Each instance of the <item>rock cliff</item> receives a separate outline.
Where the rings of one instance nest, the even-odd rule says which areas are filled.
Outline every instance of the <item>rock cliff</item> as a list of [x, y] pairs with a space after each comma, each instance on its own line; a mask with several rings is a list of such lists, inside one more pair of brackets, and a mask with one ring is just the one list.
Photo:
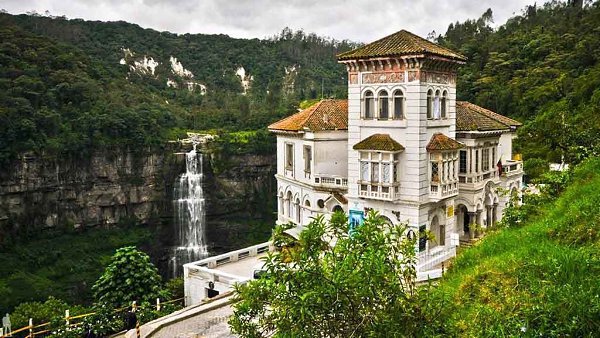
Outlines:
[[[85, 158], [76, 159], [45, 156], [24, 156], [10, 167], [0, 171], [0, 243], [8, 236], [36, 232], [46, 228], [108, 226], [125, 223], [170, 225], [173, 214], [173, 183], [184, 170], [185, 158], [180, 150], [173, 147], [152, 151], [107, 151], [95, 153]], [[217, 170], [212, 169], [217, 157], [212, 153], [210, 161], [205, 161], [207, 210], [209, 232], [212, 224], [222, 228], [224, 224], [247, 224], [239, 219], [270, 219], [274, 205], [275, 185], [274, 177], [275, 156], [242, 155], [224, 159], [218, 156], [220, 163], [227, 162], [226, 166]], [[217, 238], [222, 238], [218, 231], [211, 231]]]

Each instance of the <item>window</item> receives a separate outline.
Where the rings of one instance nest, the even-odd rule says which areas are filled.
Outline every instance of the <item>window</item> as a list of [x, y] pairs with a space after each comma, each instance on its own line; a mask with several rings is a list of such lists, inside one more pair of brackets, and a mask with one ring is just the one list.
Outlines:
[[479, 172], [479, 151], [477, 150], [475, 150], [475, 167], [474, 172]]
[[490, 149], [488, 148], [484, 148], [486, 149], [482, 149], [482, 170], [484, 171], [488, 171], [490, 168], [490, 157], [489, 159]]
[[492, 147], [492, 161], [491, 168], [495, 165], [496, 165], [497, 161], [496, 163], [496, 148], [494, 147]]
[[439, 166], [438, 162], [432, 162], [431, 165], [431, 181], [434, 182], [438, 182], [440, 181], [439, 176]]
[[427, 119], [432, 119], [433, 117], [433, 91], [431, 90], [430, 89], [427, 93]]
[[444, 151], [434, 151], [429, 154], [430, 166], [430, 192], [434, 194], [442, 194], [453, 193], [456, 188], [455, 182], [458, 178], [456, 174], [459, 156], [457, 151], [446, 150]]
[[394, 119], [404, 119], [404, 99], [403, 92], [400, 90], [396, 90], [393, 94], [394, 115]]
[[312, 159], [312, 155], [311, 146], [304, 146], [303, 150], [305, 150], [303, 152], [305, 164], [304, 169], [305, 173], [309, 174], [311, 173]]
[[364, 95], [364, 118], [367, 119], [372, 119], [374, 115], [374, 97], [372, 92], [370, 91], [366, 91]]
[[376, 183], [380, 182], [379, 181], [379, 162], [372, 162], [371, 178], [371, 182]]
[[288, 170], [293, 170], [293, 166], [294, 160], [293, 161], [294, 149], [294, 145], [291, 143], [286, 143], [285, 165], [285, 169]]
[[440, 119], [440, 113], [441, 115], [440, 108], [440, 92], [438, 89], [435, 94], [434, 100], [433, 103], [433, 118], [436, 119]]
[[459, 172], [462, 174], [466, 174], [467, 172], [467, 154], [466, 150], [460, 150], [459, 157]]
[[447, 100], [448, 92], [446, 91], [444, 91], [441, 100], [441, 117], [442, 119], [446, 119], [447, 117]]
[[372, 151], [360, 151], [360, 181], [358, 182], [359, 188], [359, 196], [364, 197], [378, 198], [390, 200], [396, 198], [399, 191], [397, 188], [399, 184], [399, 153], [380, 152]]
[[388, 93], [385, 91], [381, 91], [379, 94], [378, 100], [379, 108], [379, 114], [378, 118], [382, 120], [387, 120], [389, 117], [389, 110]]

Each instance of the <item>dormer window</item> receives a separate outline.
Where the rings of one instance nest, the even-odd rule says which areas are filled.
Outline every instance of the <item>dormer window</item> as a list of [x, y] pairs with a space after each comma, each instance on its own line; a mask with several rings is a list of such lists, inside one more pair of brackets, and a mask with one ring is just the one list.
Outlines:
[[404, 119], [404, 96], [402, 91], [400, 90], [396, 90], [393, 94], [394, 115], [394, 119], [399, 120]]
[[379, 92], [378, 100], [379, 110], [379, 114], [378, 118], [381, 120], [387, 120], [389, 117], [389, 106], [388, 95], [387, 91], [383, 90]]
[[374, 116], [374, 108], [375, 110], [374, 103], [374, 96], [372, 91], [366, 91], [364, 94], [364, 113], [363, 115], [365, 119], [372, 119]]

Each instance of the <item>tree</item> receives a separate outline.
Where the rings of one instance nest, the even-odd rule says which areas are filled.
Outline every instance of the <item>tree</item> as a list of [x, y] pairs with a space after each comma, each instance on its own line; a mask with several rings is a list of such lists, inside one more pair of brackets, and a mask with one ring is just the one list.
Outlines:
[[118, 249], [112, 258], [111, 262], [105, 270], [103, 274], [93, 286], [94, 297], [97, 303], [109, 306], [115, 308], [131, 304], [132, 301], [137, 301], [139, 304], [143, 302], [151, 302], [159, 296], [161, 288], [161, 278], [156, 267], [151, 263], [148, 255], [132, 246], [129, 246]]
[[289, 249], [269, 254], [266, 259], [264, 277], [236, 287], [236, 303], [234, 307], [234, 314], [229, 323], [233, 332], [245, 337], [265, 337], [274, 335], [280, 337], [363, 337], [416, 336], [434, 332], [438, 302], [427, 302], [428, 286], [416, 287], [416, 256], [415, 249], [416, 239], [406, 236], [406, 226], [388, 226], [376, 213], [370, 213], [363, 223], [349, 234], [347, 217], [336, 213], [328, 224], [320, 215], [302, 232], [298, 243]]

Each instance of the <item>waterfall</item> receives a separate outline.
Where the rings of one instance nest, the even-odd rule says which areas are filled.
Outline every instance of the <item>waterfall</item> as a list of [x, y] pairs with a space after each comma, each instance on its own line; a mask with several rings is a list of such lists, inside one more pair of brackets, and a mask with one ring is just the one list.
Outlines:
[[175, 183], [174, 192], [174, 202], [175, 224], [178, 241], [169, 264], [172, 277], [177, 277], [182, 269], [183, 264], [201, 259], [208, 255], [207, 247], [204, 236], [205, 216], [205, 202], [203, 188], [203, 154], [196, 151], [196, 143], [194, 143], [192, 150], [186, 154], [186, 172], [180, 176], [179, 181]]

